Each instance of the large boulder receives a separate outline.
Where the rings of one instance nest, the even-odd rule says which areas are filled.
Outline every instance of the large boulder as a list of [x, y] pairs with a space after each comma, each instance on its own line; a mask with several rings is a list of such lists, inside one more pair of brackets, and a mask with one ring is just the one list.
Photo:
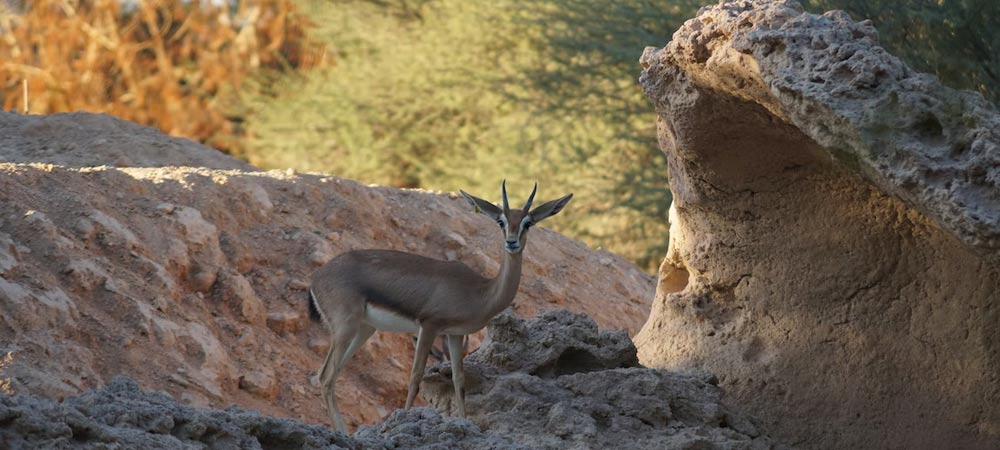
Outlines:
[[915, 72], [880, 47], [871, 22], [855, 22], [842, 12], [807, 15], [795, 1], [733, 1], [705, 8], [678, 30], [665, 48], [645, 50], [641, 84], [657, 110], [660, 145], [666, 155], [673, 198], [669, 252], [662, 266], [651, 315], [636, 339], [642, 364], [664, 368], [701, 367], [717, 374], [730, 403], [755, 413], [774, 434], [789, 443], [815, 449], [879, 449], [1000, 449], [1000, 114], [978, 94], [943, 88], [933, 77]]

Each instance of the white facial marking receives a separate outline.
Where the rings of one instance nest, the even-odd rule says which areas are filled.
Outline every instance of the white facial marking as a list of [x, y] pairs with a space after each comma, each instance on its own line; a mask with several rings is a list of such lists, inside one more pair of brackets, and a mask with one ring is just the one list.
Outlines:
[[[518, 254], [524, 247], [522, 241], [524, 219], [518, 226], [519, 227], [512, 229], [508, 225], [504, 231], [505, 241], [504, 250], [512, 254]], [[506, 223], [507, 218], [503, 217]]]
[[530, 223], [533, 223], [531, 216], [525, 216], [522, 220], [519, 227], [522, 231], [522, 232], [527, 229], [526, 225]]

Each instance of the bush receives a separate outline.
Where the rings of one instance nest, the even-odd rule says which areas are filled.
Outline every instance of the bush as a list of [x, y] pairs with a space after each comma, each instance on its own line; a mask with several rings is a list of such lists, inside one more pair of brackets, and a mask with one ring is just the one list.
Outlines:
[[[682, 21], [694, 15], [701, 1], [579, 0], [539, 0], [476, 2], [458, 0], [338, 1], [300, 0], [299, 6], [318, 22], [313, 36], [335, 49], [338, 66], [283, 80], [271, 88], [244, 94], [243, 112], [251, 135], [244, 156], [255, 165], [330, 172], [372, 183], [449, 190], [463, 189], [495, 196], [500, 179], [507, 178], [515, 197], [539, 179], [544, 196], [575, 190], [574, 204], [553, 227], [597, 246], [606, 247], [653, 271], [666, 250], [666, 209], [669, 203], [665, 164], [655, 142], [654, 115], [635, 82], [639, 70], [637, 60], [645, 45], [663, 46]], [[947, 83], [996, 96], [995, 18], [993, 3], [918, 0], [901, 9], [895, 1], [811, 0], [805, 4], [813, 10], [844, 8], [857, 18], [874, 17], [885, 45], [919, 70], [935, 72]]]
[[302, 1], [299, 6], [318, 22], [314, 36], [336, 49], [338, 65], [275, 85], [277, 89], [244, 96], [250, 140], [246, 156], [255, 165], [330, 172], [372, 183], [450, 190], [462, 189], [497, 200], [501, 179], [507, 178], [512, 202], [523, 201], [535, 179], [540, 182], [540, 196], [547, 198], [575, 191], [574, 204], [552, 226], [596, 246], [604, 246], [653, 271], [665, 252], [669, 198], [665, 163], [655, 140], [654, 116], [636, 81], [639, 69], [637, 60], [645, 45], [664, 45], [670, 32], [696, 9], [692, 2], [682, 6], [634, 0], [585, 2], [537, 0], [481, 2], [441, 0], [420, 2]]
[[305, 20], [294, 13], [290, 0], [267, 0], [237, 3], [227, 8], [180, 0], [142, 1], [128, 6], [117, 0], [35, 0], [0, 3], [0, 102], [5, 110], [21, 109], [21, 79], [28, 80], [31, 113], [45, 113], [84, 110], [109, 113], [139, 123], [157, 127], [171, 134], [192, 138], [222, 149], [235, 148], [238, 131], [223, 112], [224, 91], [245, 79], [248, 74], [266, 68], [282, 70], [313, 66], [322, 60], [322, 49], [304, 39]]

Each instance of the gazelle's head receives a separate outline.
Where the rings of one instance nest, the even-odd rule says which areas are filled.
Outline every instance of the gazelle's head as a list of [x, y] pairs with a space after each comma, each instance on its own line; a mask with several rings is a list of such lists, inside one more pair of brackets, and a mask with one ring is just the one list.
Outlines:
[[537, 182], [524, 207], [517, 209], [510, 209], [504, 180], [502, 187], [502, 208], [490, 202], [473, 196], [463, 191], [460, 191], [469, 203], [475, 207], [477, 211], [493, 219], [501, 229], [505, 238], [505, 251], [512, 254], [518, 254], [523, 250], [526, 244], [526, 237], [528, 229], [535, 224], [560, 212], [572, 198], [572, 193], [558, 199], [546, 202], [535, 208], [531, 208], [537, 188]]

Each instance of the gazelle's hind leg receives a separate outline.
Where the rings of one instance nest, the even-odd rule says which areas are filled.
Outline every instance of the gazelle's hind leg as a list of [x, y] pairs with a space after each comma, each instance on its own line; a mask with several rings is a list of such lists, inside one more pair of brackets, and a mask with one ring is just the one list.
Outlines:
[[353, 333], [338, 332], [338, 333], [331, 335], [330, 347], [324, 362], [318, 374], [329, 416], [339, 431], [346, 433], [346, 426], [340, 414], [336, 399], [335, 388], [336, 380], [341, 369], [339, 362], [341, 360], [353, 337]]
[[426, 327], [422, 326], [419, 331], [413, 364], [411, 368], [410, 380], [408, 388], [407, 399], [405, 405], [405, 409], [409, 409], [412, 405], [419, 390], [419, 386], [424, 374], [427, 358], [434, 340], [436, 336], [436, 332]]
[[[443, 336], [439, 336], [440, 340], [440, 345], [438, 345], [438, 340], [436, 339], [430, 350], [429, 355], [430, 358], [437, 362], [442, 362], [449, 361], [449, 354], [447, 348], [447, 336], [441, 335]], [[417, 335], [412, 335], [411, 340], [415, 348], [417, 341]]]
[[464, 404], [465, 392], [464, 357], [466, 349], [464, 344], [465, 340], [465, 335], [448, 335], [447, 340], [450, 357], [452, 372], [453, 383], [455, 391], [456, 410], [458, 417], [465, 417], [465, 409]]
[[357, 333], [350, 343], [348, 348], [341, 361], [341, 367], [344, 367], [357, 350], [373, 335], [376, 329], [366, 324], [361, 324]]
[[353, 323], [355, 324], [343, 324], [331, 334], [331, 345], [323, 365], [319, 372], [319, 378], [323, 387], [323, 393], [330, 417], [340, 431], [346, 433], [346, 426], [341, 416], [337, 403], [335, 391], [336, 381], [349, 359], [376, 330], [366, 324]]

